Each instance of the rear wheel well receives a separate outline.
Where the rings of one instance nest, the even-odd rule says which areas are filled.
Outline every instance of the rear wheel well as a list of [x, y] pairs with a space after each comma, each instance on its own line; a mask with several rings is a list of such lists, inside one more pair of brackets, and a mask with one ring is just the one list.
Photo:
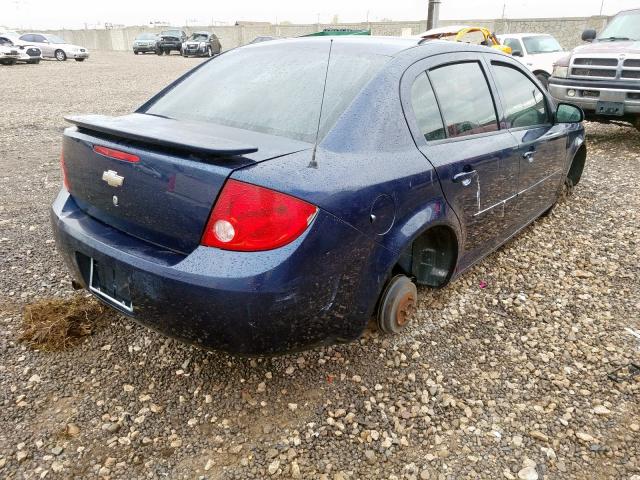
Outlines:
[[410, 275], [416, 279], [416, 283], [432, 287], [442, 287], [448, 282], [452, 275], [456, 265], [458, 250], [458, 244], [455, 232], [447, 226], [435, 226], [427, 230], [412, 242], [398, 264], [397, 268], [404, 273]]
[[572, 186], [577, 185], [581, 178], [585, 165], [587, 152], [586, 145], [582, 144], [574, 156], [570, 167], [567, 176], [567, 180], [570, 181]]

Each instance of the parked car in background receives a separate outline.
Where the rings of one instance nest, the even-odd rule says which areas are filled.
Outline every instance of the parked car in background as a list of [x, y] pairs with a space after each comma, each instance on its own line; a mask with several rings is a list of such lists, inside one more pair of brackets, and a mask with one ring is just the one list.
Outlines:
[[553, 65], [560, 59], [566, 56], [568, 52], [564, 50], [555, 38], [549, 34], [527, 33], [516, 33], [512, 34], [505, 34], [496, 36], [500, 41], [511, 48], [513, 57], [516, 57], [529, 68], [545, 88], [548, 88], [548, 80], [553, 71]]
[[133, 114], [117, 117], [86, 115], [67, 118], [75, 126], [65, 129], [61, 162], [64, 184], [50, 212], [58, 248], [76, 281], [109, 306], [165, 334], [203, 346], [249, 355], [271, 354], [359, 338], [374, 315], [382, 332], [397, 333], [407, 325], [417, 301], [416, 283], [434, 288], [444, 286], [556, 205], [564, 186], [578, 183], [587, 155], [581, 109], [567, 103], [556, 104], [521, 63], [500, 51], [456, 42], [420, 42], [414, 39], [356, 36], [281, 39], [234, 49], [203, 64], [148, 101]]
[[250, 44], [260, 43], [268, 41], [275, 40], [276, 38], [277, 37], [269, 36], [258, 36], [251, 41]]
[[18, 50], [14, 47], [6, 46], [0, 44], [0, 65], [14, 65], [17, 63], [19, 56]]
[[38, 64], [42, 58], [40, 49], [34, 45], [24, 42], [19, 39], [19, 35], [13, 32], [0, 33], [0, 45], [9, 48], [14, 48], [18, 51], [19, 57], [17, 62], [32, 64]]
[[219, 39], [215, 34], [208, 32], [194, 32], [182, 45], [182, 49], [181, 51], [183, 56], [204, 56], [211, 57], [220, 54], [221, 50], [221, 45]]
[[173, 51], [181, 52], [182, 46], [187, 39], [187, 34], [183, 30], [177, 29], [171, 29], [160, 32], [156, 52], [159, 55], [165, 54], [169, 55]]
[[485, 46], [496, 49], [510, 55], [511, 51], [509, 47], [501, 44], [494, 33], [483, 27], [476, 27], [465, 25], [452, 25], [450, 26], [440, 27], [429, 30], [418, 35], [415, 37], [425, 40], [434, 40], [436, 39], [460, 42]]
[[623, 120], [631, 123], [640, 130], [640, 9], [621, 11], [613, 18], [599, 35], [592, 29], [585, 30], [582, 35], [582, 39], [590, 43], [575, 48], [571, 53], [557, 62], [549, 82], [549, 90], [552, 96], [559, 101], [568, 101], [580, 106], [591, 120], [606, 122], [613, 120]]
[[132, 46], [134, 54], [138, 55], [140, 53], [157, 53], [157, 43], [159, 38], [157, 34], [153, 33], [141, 33], [135, 37], [134, 41]]
[[89, 57], [89, 52], [87, 48], [67, 43], [64, 39], [55, 35], [39, 33], [28, 33], [20, 36], [20, 40], [36, 46], [41, 50], [43, 58], [54, 58], [59, 61], [64, 61], [68, 59], [74, 59], [80, 63]]

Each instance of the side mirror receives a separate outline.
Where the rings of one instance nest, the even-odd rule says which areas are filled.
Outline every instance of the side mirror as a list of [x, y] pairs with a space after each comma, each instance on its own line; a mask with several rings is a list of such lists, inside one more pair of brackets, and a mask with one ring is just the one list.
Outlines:
[[512, 56], [521, 57], [523, 57], [523, 55], [522, 51], [518, 50], [512, 50]]
[[45, 39], [45, 40], [42, 41], [42, 43], [49, 44], [50, 42], [49, 41]]
[[592, 29], [587, 29], [585, 30], [584, 30], [581, 37], [583, 41], [589, 42], [593, 41], [596, 37], [596, 30]]
[[584, 119], [584, 113], [582, 109], [572, 104], [566, 103], [559, 103], [557, 107], [555, 115], [555, 119], [556, 123], [581, 123]]

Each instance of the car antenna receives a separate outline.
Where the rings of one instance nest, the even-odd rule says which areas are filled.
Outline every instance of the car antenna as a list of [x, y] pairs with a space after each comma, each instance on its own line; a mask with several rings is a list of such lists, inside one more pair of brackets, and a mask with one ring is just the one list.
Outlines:
[[316, 154], [318, 146], [321, 124], [324, 102], [326, 91], [327, 82], [330, 62], [332, 50], [333, 42], [331, 38], [325, 74], [324, 84], [319, 114], [317, 128], [311, 161], [309, 165], [310, 168], [317, 168], [318, 166], [316, 159]]

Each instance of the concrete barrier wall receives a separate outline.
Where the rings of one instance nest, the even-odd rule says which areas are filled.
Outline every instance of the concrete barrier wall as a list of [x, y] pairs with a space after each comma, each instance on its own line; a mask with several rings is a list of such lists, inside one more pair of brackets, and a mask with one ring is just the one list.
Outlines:
[[[184, 27], [184, 31], [191, 32], [200, 30], [216, 32], [225, 51], [248, 43], [258, 36], [295, 37], [320, 31], [326, 28], [338, 28], [371, 29], [373, 35], [391, 36], [414, 35], [426, 30], [426, 20], [421, 21], [407, 22], [342, 23], [337, 25], [319, 24], [276, 25], [272, 24], [246, 24], [235, 26], [194, 26]], [[441, 25], [465, 24], [486, 26], [498, 34], [527, 32], [548, 33], [554, 35], [565, 48], [570, 49], [582, 43], [580, 37], [583, 30], [587, 28], [594, 28], [599, 31], [605, 26], [609, 18], [605, 16], [593, 16], [591, 17], [507, 19], [481, 20], [452, 20], [440, 21]], [[150, 28], [142, 26], [136, 26], [118, 29], [102, 30], [60, 30], [46, 32], [61, 36], [69, 42], [87, 47], [91, 50], [105, 50], [126, 51], [131, 49], [132, 42], [137, 35], [144, 32], [161, 32], [163, 28]]]

